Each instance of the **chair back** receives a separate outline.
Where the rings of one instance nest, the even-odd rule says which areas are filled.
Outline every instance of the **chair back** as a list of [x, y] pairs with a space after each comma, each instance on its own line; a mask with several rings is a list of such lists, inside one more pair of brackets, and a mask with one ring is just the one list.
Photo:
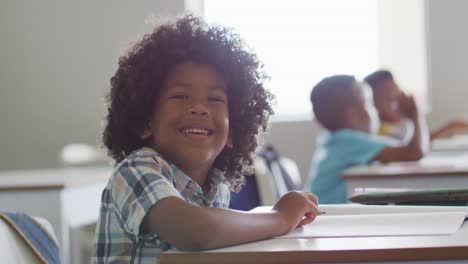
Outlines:
[[[12, 213], [2, 213], [0, 219], [0, 251], [2, 258], [0, 262], [3, 263], [28, 264], [60, 263], [59, 250], [57, 240], [52, 226], [49, 221], [43, 218], [35, 217], [29, 218], [32, 220], [31, 223], [36, 224], [41, 231], [41, 235], [47, 236], [46, 240], [52, 241], [55, 247], [48, 247], [46, 252], [52, 255], [45, 255], [36, 248], [33, 241], [38, 237], [32, 239], [28, 236], [28, 232], [21, 229], [25, 226], [21, 223], [18, 224], [17, 219], [9, 217]], [[40, 247], [46, 247], [48, 246], [44, 242]]]
[[287, 192], [293, 190], [300, 190], [302, 187], [302, 182], [298, 168], [296, 162], [289, 158], [284, 156], [281, 156], [275, 148], [271, 145], [266, 145], [258, 150], [257, 153], [259, 157], [263, 158], [269, 171], [271, 176], [274, 180], [273, 182], [276, 188], [276, 192], [278, 198], [282, 196]]
[[240, 210], [250, 210], [258, 206], [272, 206], [287, 192], [293, 190], [300, 190], [302, 186], [300, 174], [297, 165], [292, 159], [279, 155], [273, 146], [267, 145], [258, 149], [254, 158], [253, 166], [256, 170], [253, 176], [246, 176], [246, 183], [242, 190], [238, 193], [231, 192], [231, 199], [230, 208]]

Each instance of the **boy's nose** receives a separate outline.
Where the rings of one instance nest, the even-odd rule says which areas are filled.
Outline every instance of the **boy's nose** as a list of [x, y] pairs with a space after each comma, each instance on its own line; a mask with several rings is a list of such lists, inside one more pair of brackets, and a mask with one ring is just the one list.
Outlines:
[[189, 113], [193, 115], [201, 115], [203, 116], [208, 115], [208, 111], [206, 107], [204, 105], [200, 104], [195, 104], [197, 105], [192, 105], [189, 109]]

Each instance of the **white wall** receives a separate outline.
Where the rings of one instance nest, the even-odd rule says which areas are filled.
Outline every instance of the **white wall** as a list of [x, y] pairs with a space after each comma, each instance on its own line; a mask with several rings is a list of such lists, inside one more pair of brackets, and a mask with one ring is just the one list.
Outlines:
[[104, 115], [103, 96], [109, 87], [109, 79], [116, 69], [118, 58], [140, 34], [152, 30], [152, 25], [144, 22], [150, 14], [174, 15], [184, 11], [184, 0], [146, 0], [137, 2], [124, 0], [89, 0], [71, 1], [49, 0], [2, 0], [0, 5], [0, 169], [13, 169], [55, 167], [60, 164], [58, 158], [61, 147], [65, 144], [73, 142], [82, 142], [96, 144], [100, 141], [101, 121]]
[[[103, 95], [108, 88], [109, 79], [115, 70], [118, 57], [140, 33], [149, 31], [152, 27], [143, 22], [150, 13], [171, 15], [184, 11], [184, 0], [150, 0], [140, 1], [136, 4], [125, 0], [73, 1], [44, 0], [40, 1], [24, 0], [3, 0], [0, 4], [0, 107], [0, 169], [13, 169], [55, 167], [59, 165], [58, 154], [62, 145], [71, 142], [99, 143], [100, 139], [100, 122], [104, 114]], [[430, 45], [431, 73], [429, 81], [432, 85], [432, 111], [429, 117], [430, 125], [437, 123], [449, 116], [457, 116], [468, 112], [465, 101], [468, 97], [468, 79], [467, 68], [468, 54], [465, 50], [468, 45], [468, 36], [465, 26], [468, 22], [465, 12], [468, 8], [468, 0], [429, 0], [427, 4], [429, 8]], [[308, 173], [318, 128], [311, 121], [293, 122], [273, 123], [266, 141], [275, 144], [282, 153], [296, 160], [304, 178]], [[395, 15], [394, 20], [402, 19]]]
[[402, 89], [411, 92], [415, 97], [419, 105], [426, 111], [430, 106], [427, 95], [428, 79], [428, 67], [426, 37], [426, 30], [424, 0], [379, 0], [378, 16], [379, 20], [379, 67], [389, 69], [394, 75], [396, 80]]
[[430, 54], [432, 70], [431, 80], [432, 86], [432, 111], [429, 116], [429, 123], [433, 126], [441, 123], [449, 117], [456, 117], [463, 116], [468, 119], [468, 50], [468, 31], [467, 27], [468, 23], [468, 17], [466, 13], [468, 9], [468, 1], [462, 0], [446, 0], [442, 1], [434, 0], [428, 0], [428, 9], [430, 33], [429, 37], [431, 48]]

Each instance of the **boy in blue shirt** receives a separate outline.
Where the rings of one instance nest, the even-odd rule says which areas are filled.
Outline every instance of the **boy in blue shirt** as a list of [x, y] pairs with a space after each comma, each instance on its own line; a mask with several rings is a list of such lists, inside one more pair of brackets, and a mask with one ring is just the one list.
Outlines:
[[378, 116], [373, 103], [372, 90], [366, 85], [359, 84], [353, 76], [343, 75], [336, 75], [324, 79], [313, 88], [311, 95], [311, 101], [316, 119], [327, 131], [320, 136], [317, 141], [317, 149], [313, 159], [311, 174], [309, 178], [309, 189], [317, 195], [321, 203], [346, 203], [346, 187], [341, 177], [344, 170], [357, 165], [366, 164], [374, 160], [383, 162], [419, 160], [423, 155], [417, 109], [414, 99], [408, 96], [403, 99], [402, 113], [415, 123], [415, 132], [407, 145], [401, 146], [388, 146], [386, 142], [374, 137], [379, 125]]

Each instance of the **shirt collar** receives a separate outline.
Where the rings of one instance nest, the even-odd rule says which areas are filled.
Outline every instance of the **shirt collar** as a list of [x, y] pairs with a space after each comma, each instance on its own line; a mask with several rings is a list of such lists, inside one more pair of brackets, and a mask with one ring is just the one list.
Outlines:
[[[200, 192], [202, 193], [201, 187], [186, 174], [175, 165], [169, 161], [162, 155], [154, 149], [148, 147], [144, 147], [144, 149], [153, 152], [155, 156], [158, 156], [164, 159], [171, 168], [173, 173], [174, 183], [177, 190], [181, 193], [192, 184], [193, 185], [198, 187]], [[217, 193], [218, 185], [222, 183], [228, 186], [231, 184], [226, 180], [222, 171], [216, 168], [212, 168], [209, 172], [207, 178], [210, 182], [212, 186], [212, 190], [209, 192], [216, 191]]]
[[[181, 192], [187, 188], [190, 183], [194, 184], [199, 187], [201, 192], [201, 186], [200, 186], [194, 181], [185, 173], [176, 167], [175, 165], [171, 164], [172, 169], [173, 168], [175, 184], [178, 191]], [[210, 182], [212, 186], [212, 187], [216, 188], [220, 183], [228, 184], [227, 180], [225, 179], [224, 175], [219, 169], [213, 168], [209, 171], [209, 172], [206, 180]]]

